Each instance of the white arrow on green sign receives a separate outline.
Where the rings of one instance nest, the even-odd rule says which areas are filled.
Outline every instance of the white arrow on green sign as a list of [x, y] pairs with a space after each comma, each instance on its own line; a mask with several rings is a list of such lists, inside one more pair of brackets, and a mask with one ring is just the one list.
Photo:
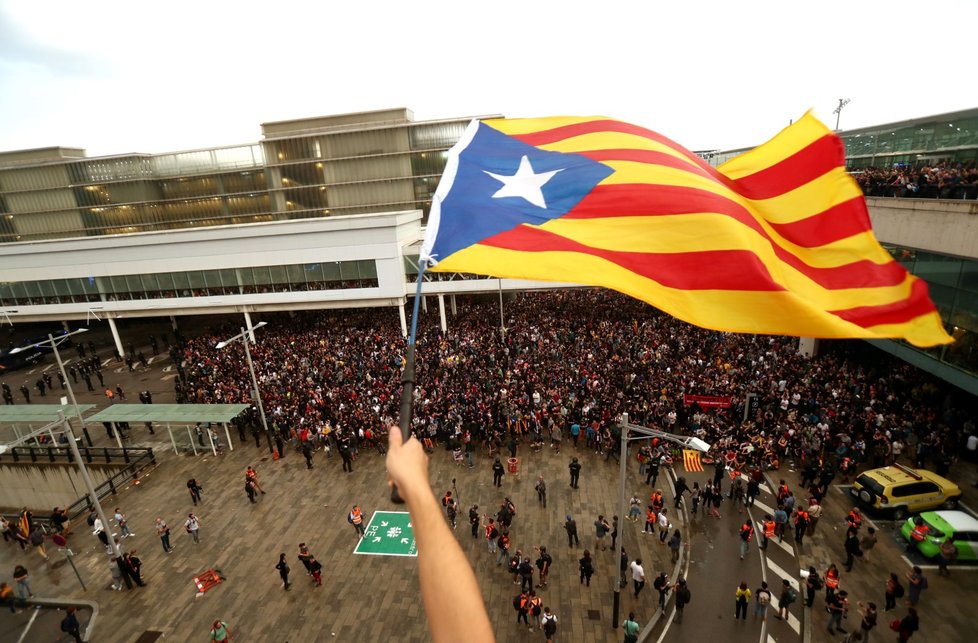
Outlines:
[[365, 536], [360, 539], [354, 551], [355, 554], [388, 556], [418, 556], [409, 512], [375, 511], [365, 529]]

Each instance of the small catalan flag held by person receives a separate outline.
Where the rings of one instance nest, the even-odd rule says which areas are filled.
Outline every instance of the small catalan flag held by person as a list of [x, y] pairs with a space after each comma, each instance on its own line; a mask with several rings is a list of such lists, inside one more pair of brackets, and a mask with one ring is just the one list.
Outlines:
[[703, 466], [701, 460], [701, 453], [695, 450], [683, 449], [683, 456], [684, 466], [687, 473], [692, 472], [703, 472]]

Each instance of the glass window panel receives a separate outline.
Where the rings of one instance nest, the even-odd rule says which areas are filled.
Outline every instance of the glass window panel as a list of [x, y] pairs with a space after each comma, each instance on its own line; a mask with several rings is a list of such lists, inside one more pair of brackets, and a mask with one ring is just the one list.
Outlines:
[[362, 279], [377, 279], [376, 262], [373, 260], [363, 260], [358, 262], [359, 266], [359, 272]]
[[950, 286], [957, 286], [961, 269], [962, 260], [956, 258], [924, 252], [918, 252], [916, 257], [915, 274], [929, 282]]
[[270, 275], [267, 266], [253, 267], [254, 283], [257, 285], [266, 285], [272, 283]]
[[110, 292], [117, 293], [123, 293], [128, 291], [128, 287], [126, 283], [125, 276], [114, 275], [109, 277], [111, 284], [111, 288]]
[[340, 269], [340, 262], [329, 262], [322, 264], [325, 281], [337, 281], [341, 280]]
[[289, 265], [285, 267], [289, 282], [293, 284], [302, 284], [306, 281], [302, 265]]
[[54, 298], [56, 295], [55, 289], [53, 281], [47, 280], [36, 282], [40, 290], [41, 295], [44, 297]]
[[342, 280], [347, 281], [351, 281], [359, 279], [360, 277], [357, 261], [346, 261], [340, 263], [340, 268]]
[[323, 271], [323, 264], [316, 263], [318, 264], [305, 264], [301, 266], [304, 276], [304, 280], [308, 282], [319, 282], [324, 280]]
[[978, 332], [978, 293], [960, 290], [958, 290], [953, 312], [949, 319], [950, 323], [958, 327], [965, 328], [974, 332]]
[[961, 289], [973, 292], [978, 292], [978, 261], [970, 260], [963, 260], [962, 265], [961, 276], [959, 286]]
[[236, 289], [238, 284], [236, 275], [234, 269], [223, 269], [216, 271], [219, 275], [221, 284], [226, 288]]
[[283, 288], [279, 288], [279, 290], [288, 290], [288, 285], [289, 281], [287, 272], [284, 266], [270, 266], [269, 268], [271, 283], [286, 286]]
[[176, 289], [184, 290], [190, 287], [189, 277], [188, 273], [184, 272], [177, 272], [172, 274], [172, 278]]
[[140, 279], [143, 291], [147, 293], [153, 294], [160, 289], [157, 275], [152, 273], [148, 274], [144, 274], [140, 275]]
[[189, 271], [187, 274], [188, 276], [190, 287], [196, 289], [200, 288], [204, 288], [206, 284], [205, 284], [203, 272], [199, 271]]
[[252, 269], [249, 267], [235, 269], [237, 282], [242, 285], [251, 285], [255, 284]]

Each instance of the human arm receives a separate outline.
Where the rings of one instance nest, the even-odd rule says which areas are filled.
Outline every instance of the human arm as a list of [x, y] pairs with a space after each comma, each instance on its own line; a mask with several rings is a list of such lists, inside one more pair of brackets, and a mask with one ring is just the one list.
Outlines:
[[[461, 548], [444, 520], [438, 503], [431, 491], [428, 475], [428, 460], [420, 442], [412, 438], [404, 443], [400, 430], [395, 427], [389, 432], [389, 447], [386, 462], [390, 483], [396, 485], [410, 512], [417, 546], [420, 587], [432, 637], [435, 642], [452, 642], [461, 640], [490, 643], [495, 640], [480, 590], [473, 571]], [[453, 610], [443, 609], [447, 605], [453, 605]]]

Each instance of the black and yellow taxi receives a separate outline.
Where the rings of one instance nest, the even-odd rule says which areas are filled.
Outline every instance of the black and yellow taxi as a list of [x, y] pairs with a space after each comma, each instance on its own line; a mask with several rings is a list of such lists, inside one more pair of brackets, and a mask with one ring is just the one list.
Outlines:
[[933, 472], [922, 469], [915, 469], [898, 464], [892, 466], [868, 470], [857, 476], [850, 490], [850, 495], [859, 505], [882, 514], [888, 514], [899, 521], [911, 514], [938, 508], [945, 509], [955, 509], [962, 493], [957, 484]]

